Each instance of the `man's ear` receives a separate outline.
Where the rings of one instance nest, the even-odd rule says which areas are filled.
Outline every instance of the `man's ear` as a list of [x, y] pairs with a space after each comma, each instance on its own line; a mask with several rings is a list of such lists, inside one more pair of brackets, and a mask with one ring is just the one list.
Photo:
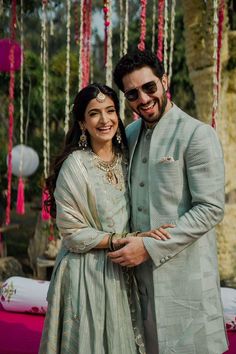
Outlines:
[[162, 77], [161, 81], [162, 81], [163, 86], [166, 92], [167, 90], [168, 92], [169, 82], [167, 74], [164, 74]]

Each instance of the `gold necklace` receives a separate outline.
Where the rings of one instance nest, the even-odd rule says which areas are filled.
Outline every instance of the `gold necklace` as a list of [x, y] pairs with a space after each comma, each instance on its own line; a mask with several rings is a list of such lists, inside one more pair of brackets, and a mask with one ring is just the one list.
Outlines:
[[125, 183], [121, 163], [120, 165], [121, 155], [119, 154], [115, 154], [112, 160], [108, 162], [103, 160], [97, 155], [93, 152], [91, 151], [96, 167], [98, 168], [105, 173], [104, 177], [106, 181], [110, 184], [111, 184], [121, 191], [122, 191], [125, 185]]

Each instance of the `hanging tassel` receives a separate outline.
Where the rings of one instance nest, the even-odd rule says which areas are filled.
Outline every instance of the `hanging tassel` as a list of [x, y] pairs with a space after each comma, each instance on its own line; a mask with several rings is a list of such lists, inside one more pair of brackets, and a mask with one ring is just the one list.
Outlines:
[[47, 189], [44, 188], [42, 192], [42, 209], [41, 214], [42, 220], [46, 221], [50, 219], [50, 214], [48, 208], [45, 207], [45, 201], [48, 199], [49, 195]]
[[24, 191], [24, 182], [22, 178], [23, 177], [19, 177], [18, 184], [17, 200], [16, 211], [17, 213], [22, 215], [25, 214], [25, 208]]

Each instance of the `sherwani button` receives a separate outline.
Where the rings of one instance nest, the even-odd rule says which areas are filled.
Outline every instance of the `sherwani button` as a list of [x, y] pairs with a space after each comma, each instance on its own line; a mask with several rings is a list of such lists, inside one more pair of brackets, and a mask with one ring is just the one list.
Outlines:
[[143, 163], [147, 163], [147, 158], [145, 156], [142, 160]]
[[145, 183], [144, 185], [144, 182], [140, 182], [139, 186], [142, 187], [144, 187]]
[[143, 210], [142, 207], [138, 207], [138, 209], [137, 207], [138, 211], [142, 212], [141, 211]]

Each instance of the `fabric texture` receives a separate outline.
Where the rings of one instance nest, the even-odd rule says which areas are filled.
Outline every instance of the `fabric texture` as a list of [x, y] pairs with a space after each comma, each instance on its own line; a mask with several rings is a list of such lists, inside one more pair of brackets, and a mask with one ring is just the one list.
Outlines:
[[[176, 227], [168, 230], [172, 238], [164, 242], [149, 238], [144, 238], [144, 243], [152, 261], [152, 272], [154, 288], [155, 308], [158, 341], [160, 354], [219, 354], [227, 350], [227, 345], [220, 292], [217, 258], [216, 239], [214, 226], [222, 220], [224, 212], [224, 167], [222, 149], [215, 131], [209, 126], [189, 116], [175, 105], [163, 116], [154, 129], [151, 140], [149, 155], [149, 167], [147, 172], [150, 218], [150, 227], [155, 228], [165, 223], [174, 223]], [[130, 164], [129, 171], [131, 171], [134, 154], [142, 124], [141, 118], [126, 128], [130, 154]], [[131, 228], [136, 229], [137, 225], [133, 224]], [[132, 208], [133, 212], [142, 212]], [[141, 188], [137, 193], [143, 193]]]
[[[107, 250], [93, 249], [103, 238], [109, 232], [120, 232], [129, 231], [129, 202], [127, 188], [120, 190], [108, 183], [103, 172], [94, 166], [92, 154], [86, 151], [76, 151], [71, 154], [63, 164], [58, 177], [55, 195], [57, 206], [57, 224], [63, 239], [62, 248], [58, 255], [52, 277], [48, 294], [48, 309], [40, 349], [40, 354], [66, 353], [75, 354], [137, 354], [136, 342], [142, 343], [140, 333], [133, 330], [134, 318], [132, 318], [127, 290], [128, 280], [132, 278], [125, 269], [111, 262], [107, 255]], [[120, 167], [123, 171], [125, 183], [127, 185], [127, 166], [124, 161], [120, 161]]]

